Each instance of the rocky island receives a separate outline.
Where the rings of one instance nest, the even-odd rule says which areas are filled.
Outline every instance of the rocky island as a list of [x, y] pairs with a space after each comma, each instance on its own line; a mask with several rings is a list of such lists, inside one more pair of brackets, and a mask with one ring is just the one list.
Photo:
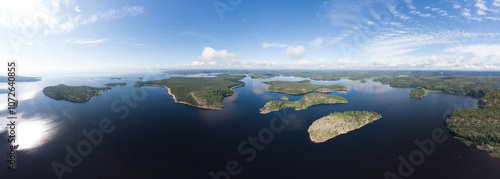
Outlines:
[[486, 90], [485, 95], [478, 103], [478, 108], [469, 109], [465, 108], [458, 109], [449, 114], [446, 120], [446, 124], [449, 129], [456, 137], [458, 139], [466, 143], [471, 147], [479, 149], [489, 153], [494, 156], [500, 159], [500, 89], [496, 89], [494, 90]]
[[293, 95], [297, 95], [306, 94], [312, 92], [329, 93], [335, 91], [347, 91], [347, 87], [343, 84], [339, 83], [340, 84], [328, 85], [318, 85], [312, 84], [310, 80], [305, 80], [297, 82], [283, 81], [275, 81], [263, 82], [270, 85], [266, 90], [270, 92], [275, 92], [288, 94]]
[[317, 120], [313, 122], [311, 126], [309, 126], [308, 130], [310, 137], [311, 141], [318, 143], [324, 142], [339, 135], [347, 133], [350, 131], [360, 128], [369, 123], [382, 118], [382, 116], [376, 112], [364, 111], [347, 111], [342, 113], [338, 112], [332, 113]]
[[233, 88], [244, 86], [245, 82], [239, 81], [245, 77], [244, 75], [231, 75], [223, 74], [216, 77], [174, 77], [167, 79], [151, 81], [137, 81], [134, 85], [135, 87], [148, 86], [159, 86], [167, 88], [170, 94], [173, 96], [176, 103], [186, 104], [191, 106], [205, 109], [220, 110], [225, 106], [223, 99], [234, 94]]
[[323, 93], [311, 93], [313, 94], [308, 94], [299, 100], [295, 101], [288, 101], [288, 98], [284, 99], [282, 98], [283, 101], [271, 101], [266, 103], [263, 108], [260, 109], [261, 113], [264, 114], [269, 113], [273, 111], [277, 111], [281, 109], [291, 107], [295, 108], [295, 110], [302, 110], [306, 109], [310, 106], [324, 104], [333, 104], [348, 103], [347, 99], [344, 98], [339, 96], [322, 94]]
[[60, 84], [56, 86], [50, 86], [46, 87], [43, 89], [43, 93], [50, 98], [57, 100], [64, 100], [77, 103], [82, 103], [87, 102], [87, 101], [91, 99], [89, 98], [102, 96], [101, 91], [105, 91], [110, 89], [112, 88], [106, 87], [102, 88], [86, 86], [69, 86], [62, 84]]

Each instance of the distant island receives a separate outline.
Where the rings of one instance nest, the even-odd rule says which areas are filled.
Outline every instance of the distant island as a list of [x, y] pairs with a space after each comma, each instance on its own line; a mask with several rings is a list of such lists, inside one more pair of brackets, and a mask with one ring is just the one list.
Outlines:
[[62, 84], [59, 85], [55, 86], [50, 86], [46, 87], [43, 89], [43, 93], [50, 98], [57, 100], [64, 100], [77, 103], [82, 103], [86, 102], [91, 99], [90, 98], [94, 97], [98, 97], [102, 95], [100, 91], [105, 91], [111, 89], [110, 87], [106, 87], [102, 88], [86, 86], [69, 86]]
[[291, 107], [295, 108], [295, 110], [302, 110], [306, 109], [310, 106], [324, 104], [333, 104], [348, 103], [347, 99], [344, 98], [339, 96], [322, 94], [323, 93], [311, 93], [313, 94], [308, 94], [299, 100], [295, 101], [287, 101], [288, 99], [287, 97], [286, 100], [282, 101], [271, 101], [266, 103], [263, 108], [260, 109], [261, 113], [264, 114], [269, 113], [273, 111], [277, 111], [281, 109]]
[[275, 81], [263, 82], [270, 85], [266, 90], [270, 92], [275, 92], [293, 95], [297, 95], [306, 94], [312, 92], [329, 93], [335, 91], [346, 91], [347, 87], [343, 84], [339, 83], [340, 84], [328, 85], [318, 85], [312, 84], [310, 80], [304, 80], [299, 82], [281, 81]]
[[464, 108], [458, 109], [449, 114], [446, 120], [447, 126], [456, 137], [458, 139], [464, 142], [469, 146], [485, 151], [500, 159], [500, 89], [496, 89], [494, 90], [486, 90], [484, 98], [480, 99], [478, 103], [478, 108], [470, 109]]
[[428, 90], [424, 88], [423, 89], [413, 90], [412, 89], [409, 95], [410, 97], [415, 98], [422, 98], [427, 95], [428, 92], [441, 92], [443, 91], [433, 90]]
[[362, 83], [366, 83], [367, 81], [363, 79], [364, 80], [359, 81]]
[[103, 85], [107, 86], [123, 86], [127, 84], [128, 83], [108, 83]]
[[288, 97], [284, 96], [280, 98], [281, 100], [288, 101], [290, 99]]
[[112, 77], [109, 79], [115, 79], [119, 80], [123, 78], [117, 77]]
[[[16, 76], [15, 79], [16, 82], [30, 82], [41, 81], [41, 77], [32, 77], [20, 76]], [[0, 82], [9, 82], [7, 76], [0, 76]]]
[[376, 112], [364, 111], [347, 111], [342, 113], [340, 112], [331, 113], [331, 114], [323, 117], [313, 122], [311, 126], [309, 126], [308, 130], [310, 137], [311, 141], [318, 143], [324, 142], [339, 135], [347, 133], [350, 131], [360, 128], [369, 123], [382, 118], [382, 116]]
[[216, 77], [207, 77], [209, 78], [199, 77], [195, 78], [191, 77], [174, 77], [167, 79], [151, 81], [137, 81], [134, 85], [135, 87], [148, 86], [159, 86], [167, 88], [169, 92], [174, 98], [175, 102], [189, 105], [191, 106], [205, 109], [220, 110], [225, 106], [223, 99], [234, 94], [233, 88], [244, 86], [245, 82], [239, 81], [245, 77], [244, 75], [233, 75], [223, 74]]

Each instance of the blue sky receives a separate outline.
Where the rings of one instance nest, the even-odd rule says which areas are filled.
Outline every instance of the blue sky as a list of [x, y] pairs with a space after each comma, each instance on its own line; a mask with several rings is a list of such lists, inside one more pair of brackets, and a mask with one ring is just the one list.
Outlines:
[[190, 69], [337, 69], [416, 70], [500, 70], [500, 0], [434, 1], [388, 0], [301, 0], [214, 0], [144, 1], [122, 0], [105, 1], [89, 0], [84, 1], [68, 0], [20, 0], [13, 2], [0, 2], [0, 58], [7, 60], [17, 59], [22, 72], [29, 74], [48, 72], [122, 71], [149, 68]]

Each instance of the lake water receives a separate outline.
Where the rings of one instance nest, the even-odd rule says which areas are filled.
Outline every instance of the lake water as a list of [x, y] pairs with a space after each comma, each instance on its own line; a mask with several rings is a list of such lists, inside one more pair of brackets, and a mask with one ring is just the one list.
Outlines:
[[[350, 90], [331, 93], [348, 98], [349, 104], [311, 106], [308, 110], [297, 111], [289, 109], [262, 115], [258, 111], [266, 102], [286, 96], [291, 100], [297, 100], [302, 97], [267, 92], [263, 80], [243, 79], [246, 86], [234, 89], [236, 94], [225, 99], [226, 106], [222, 111], [203, 110], [175, 103], [165, 88], [157, 87], [134, 88], [133, 83], [143, 76], [145, 80], [162, 79], [170, 76], [122, 75], [128, 79], [114, 80], [109, 76], [101, 77], [58, 76], [44, 77], [42, 81], [18, 84], [19, 106], [18, 141], [20, 145], [17, 154], [17, 170], [13, 172], [7, 169], [7, 162], [1, 162], [1, 178], [58, 178], [51, 165], [55, 162], [68, 166], [72, 171], [62, 174], [63, 178], [210, 178], [209, 171], [223, 175], [227, 164], [239, 163], [231, 178], [384, 178], [384, 173], [389, 172], [401, 176], [398, 170], [401, 161], [398, 157], [409, 160], [411, 154], [422, 150], [413, 142], [432, 138], [434, 130], [443, 130], [447, 140], [435, 144], [435, 149], [423, 158], [416, 158], [418, 165], [412, 165], [412, 170], [405, 168], [408, 178], [500, 178], [500, 160], [490, 157], [484, 152], [474, 151], [451, 136], [445, 126], [444, 117], [455, 108], [476, 107], [477, 99], [466, 96], [437, 93], [430, 93], [422, 99], [413, 99], [408, 95], [412, 88], [393, 88], [370, 80], [366, 83], [348, 80], [332, 81], [314, 81], [315, 84], [327, 84], [344, 83]], [[356, 130], [319, 144], [310, 141], [307, 130], [312, 122], [333, 111], [367, 110], [381, 113], [383, 118]], [[43, 87], [56, 84], [101, 86], [110, 82], [128, 82], [127, 86], [118, 86], [83, 104], [52, 100], [41, 93]], [[66, 161], [67, 147], [76, 150], [78, 144], [87, 139], [81, 130], [97, 129], [104, 117], [109, 119], [114, 127], [112, 132], [104, 135], [101, 143], [91, 148], [80, 148], [90, 154], [81, 157], [81, 161], [69, 167]], [[0, 148], [2, 160], [7, 160], [8, 147], [6, 130], [1, 130]], [[271, 80], [285, 80], [296, 81], [304, 79], [291, 77], [276, 77]], [[249, 138], [258, 137], [259, 149], [250, 144]], [[284, 130], [269, 130], [273, 127], [284, 125]], [[5, 107], [2, 107], [2, 118], [6, 117]], [[125, 108], [129, 110], [129, 114], [124, 113]], [[112, 106], [120, 109], [113, 111]], [[238, 151], [239, 147], [247, 152]], [[3, 118], [2, 125], [7, 123]], [[0, 97], [6, 99], [6, 94]]]

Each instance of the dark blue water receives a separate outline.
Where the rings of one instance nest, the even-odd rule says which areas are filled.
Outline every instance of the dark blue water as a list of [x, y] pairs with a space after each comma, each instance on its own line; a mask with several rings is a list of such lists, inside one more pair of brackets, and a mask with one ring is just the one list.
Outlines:
[[[477, 99], [465, 96], [436, 93], [430, 93], [423, 99], [408, 98], [411, 88], [394, 88], [371, 81], [363, 84], [358, 81], [343, 80], [334, 82], [313, 81], [317, 84], [345, 83], [349, 91], [331, 93], [348, 98], [348, 104], [314, 106], [302, 111], [288, 109], [267, 114], [260, 114], [259, 110], [266, 102], [286, 96], [293, 101], [302, 97], [267, 92], [262, 80], [243, 79], [247, 86], [234, 89], [237, 93], [225, 99], [226, 106], [222, 111], [203, 110], [175, 103], [165, 88], [157, 87], [134, 88], [133, 83], [141, 76], [146, 80], [165, 78], [169, 76], [125, 75], [128, 79], [112, 80], [108, 77], [44, 77], [43, 81], [19, 84], [20, 104], [19, 109], [20, 122], [18, 126], [20, 149], [17, 154], [17, 172], [7, 170], [7, 163], [1, 162], [1, 178], [57, 178], [52, 165], [55, 161], [73, 170], [62, 174], [63, 178], [210, 178], [209, 172], [228, 175], [232, 178], [384, 178], [384, 173], [389, 172], [399, 175], [400, 155], [408, 161], [410, 153], [420, 148], [413, 141], [430, 139], [434, 130], [443, 130], [447, 139], [442, 143], [436, 143], [434, 151], [420, 160], [421, 164], [415, 166], [407, 178], [500, 178], [500, 161], [480, 151], [474, 151], [451, 136], [445, 126], [444, 117], [455, 108], [466, 107], [476, 107]], [[361, 128], [319, 144], [310, 142], [307, 129], [313, 121], [333, 111], [367, 110], [381, 113], [383, 118]], [[60, 84], [100, 86], [109, 82], [128, 82], [127, 86], [118, 86], [104, 92], [102, 97], [94, 98], [83, 104], [52, 100], [41, 93], [44, 86]], [[81, 130], [98, 129], [103, 118], [108, 118], [115, 129], [108, 134], [103, 134], [102, 142], [98, 146], [93, 145], [88, 155], [83, 157], [76, 166], [69, 166], [66, 161], [67, 146], [75, 150], [79, 142], [87, 140]], [[1, 133], [0, 150], [3, 154], [8, 151], [6, 130]], [[259, 132], [266, 141], [258, 140], [259, 148], [250, 144], [249, 137], [259, 137]], [[111, 109], [115, 100], [115, 107], [128, 108], [129, 114]], [[227, 172], [227, 163], [238, 163], [233, 172]], [[270, 131], [271, 125], [284, 126], [282, 131]], [[278, 77], [273, 80], [303, 80], [299, 78]], [[237, 151], [240, 144], [247, 152]], [[130, 107], [122, 99], [129, 99]], [[8, 155], [0, 155], [6, 160]]]

